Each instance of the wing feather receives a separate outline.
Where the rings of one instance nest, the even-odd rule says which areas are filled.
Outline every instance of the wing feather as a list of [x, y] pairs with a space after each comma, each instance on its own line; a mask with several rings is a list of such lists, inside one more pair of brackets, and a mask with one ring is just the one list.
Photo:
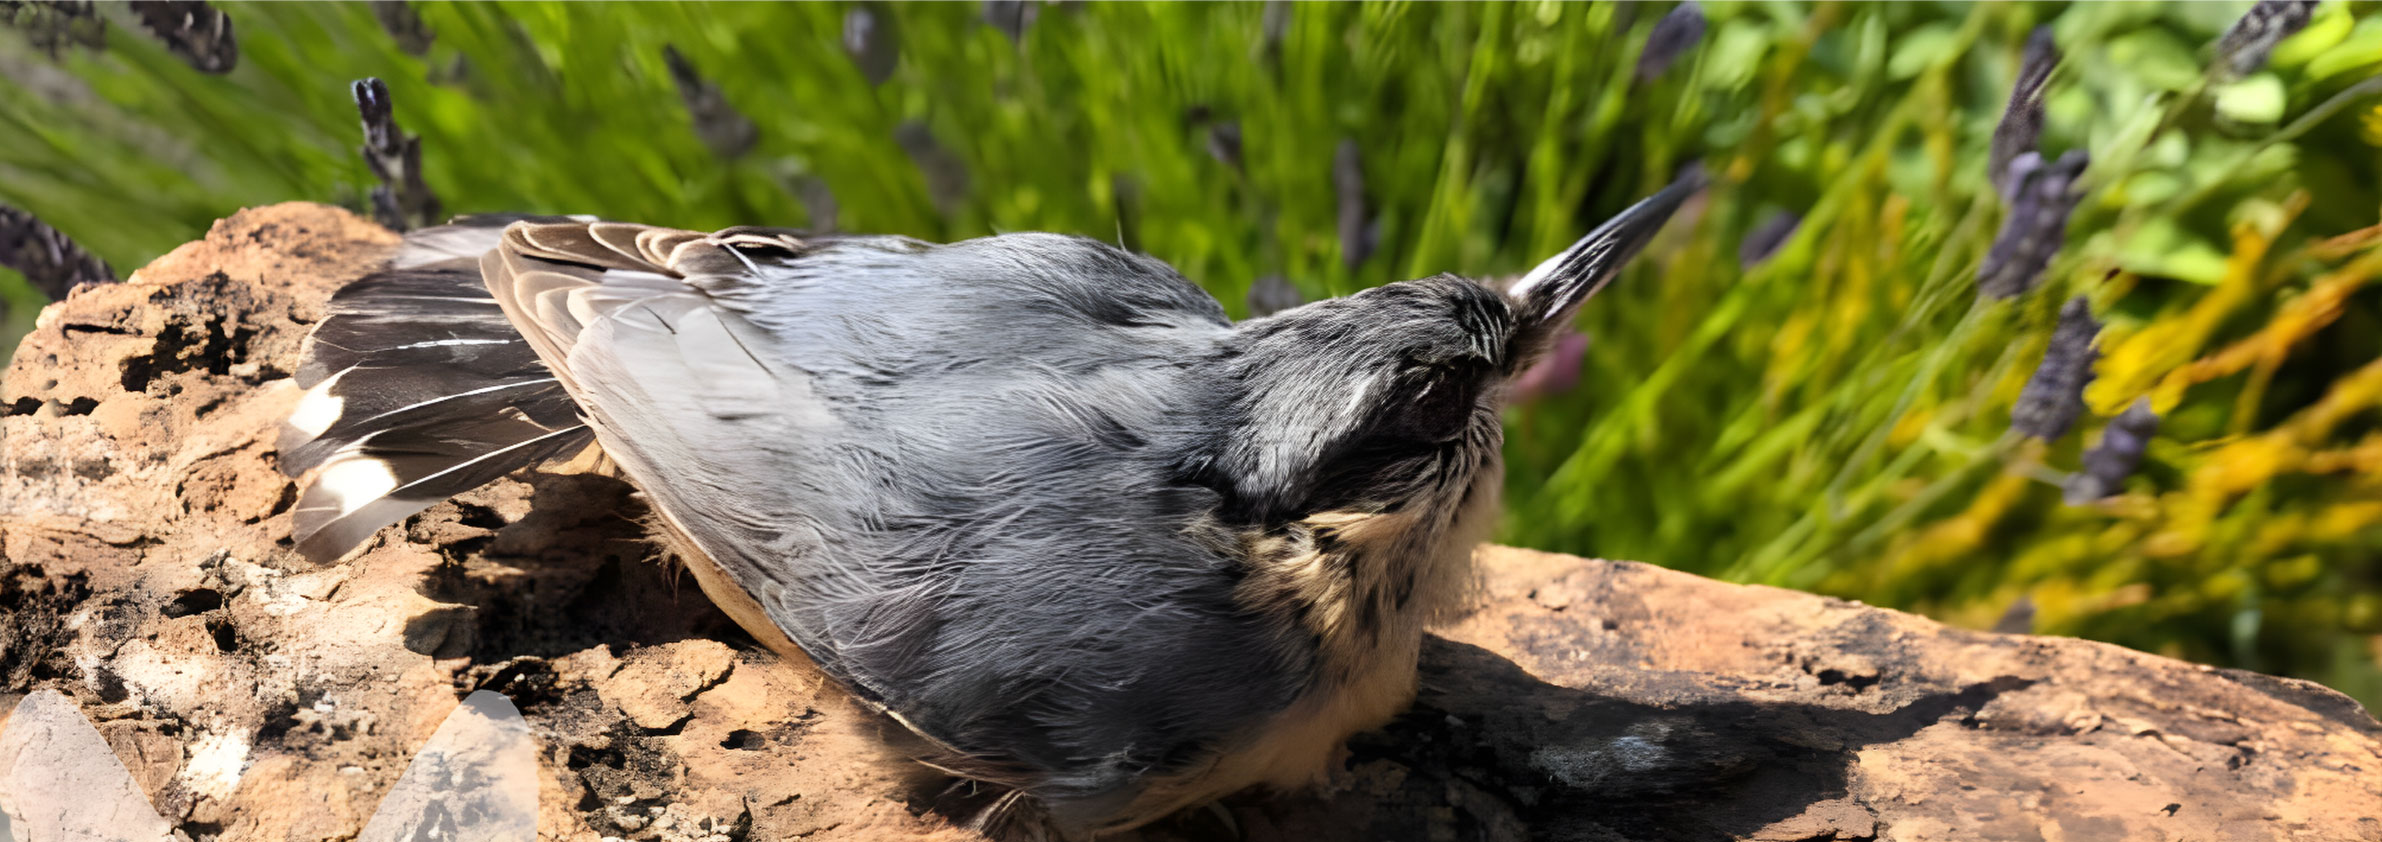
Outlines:
[[[1213, 493], [1174, 482], [1158, 434], [1179, 423], [1189, 360], [1216, 347], [1230, 329], [1215, 301], [1156, 262], [1078, 238], [1023, 234], [937, 247], [895, 237], [816, 243], [777, 229], [730, 229], [708, 234], [626, 224], [516, 223], [480, 264], [493, 300], [579, 406], [591, 432], [669, 524], [827, 673], [937, 746], [966, 774], [1086, 805], [1130, 795], [1144, 770], [1200, 763], [1202, 748], [1284, 706], [1299, 687], [1303, 643], [1236, 608], [1230, 550], [1195, 516], [1213, 508]], [[1244, 685], [1228, 698], [1182, 691], [1220, 682]]]
[[587, 449], [593, 435], [578, 422], [578, 407], [482, 284], [476, 257], [500, 240], [502, 219], [470, 221], [410, 233], [391, 266], [337, 291], [303, 346], [295, 380], [307, 391], [281, 430], [278, 467], [306, 484], [291, 524], [300, 551], [321, 561], [340, 556], [379, 530], [441, 500], [520, 468]]

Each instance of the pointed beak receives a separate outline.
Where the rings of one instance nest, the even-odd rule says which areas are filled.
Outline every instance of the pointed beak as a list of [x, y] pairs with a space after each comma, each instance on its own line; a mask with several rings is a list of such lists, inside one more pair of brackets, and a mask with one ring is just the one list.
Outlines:
[[1567, 318], [1578, 306], [1607, 283], [1651, 240], [1689, 196], [1704, 187], [1706, 180], [1700, 170], [1692, 170], [1667, 187], [1617, 214], [1560, 254], [1542, 263], [1507, 290], [1524, 325], [1540, 325]]

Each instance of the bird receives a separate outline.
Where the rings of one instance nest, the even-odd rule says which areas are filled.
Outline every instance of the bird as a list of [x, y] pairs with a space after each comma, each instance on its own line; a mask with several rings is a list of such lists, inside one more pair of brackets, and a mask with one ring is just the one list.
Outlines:
[[705, 593], [766, 646], [817, 669], [893, 727], [918, 763], [1000, 791], [1004, 820], [1067, 840], [1119, 832], [1256, 785], [1293, 791], [1325, 779], [1349, 736], [1385, 725], [1412, 702], [1423, 629], [1462, 610], [1472, 588], [1471, 552], [1497, 519], [1505, 391], [1703, 184], [1692, 172], [1636, 203], [1508, 285], [1442, 272], [1234, 322], [1216, 300], [1163, 261], [1092, 239], [1054, 233], [1006, 233], [952, 242], [749, 226], [701, 232], [576, 216], [472, 215], [410, 233], [386, 265], [337, 290], [303, 345], [294, 380], [304, 390], [280, 428], [279, 466], [303, 485], [291, 519], [297, 551], [333, 563], [427, 506], [526, 468], [593, 464], [630, 482], [646, 502], [653, 541], [684, 563]]

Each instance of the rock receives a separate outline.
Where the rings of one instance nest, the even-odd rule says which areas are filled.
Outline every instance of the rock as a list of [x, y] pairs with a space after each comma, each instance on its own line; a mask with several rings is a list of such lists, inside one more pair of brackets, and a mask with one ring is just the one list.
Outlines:
[[[287, 548], [293, 487], [273, 469], [275, 427], [297, 396], [286, 375], [327, 294], [389, 253], [395, 236], [335, 208], [295, 204], [243, 211], [119, 285], [86, 288], [45, 311], [0, 385], [0, 702], [46, 686], [71, 696], [164, 816], [194, 839], [351, 839], [439, 724], [474, 689], [498, 690], [520, 707], [538, 744], [542, 839], [970, 839], [975, 835], [921, 806], [948, 784], [878, 750], [872, 723], [815, 673], [772, 656], [650, 554], [627, 486], [582, 474], [516, 476], [435, 507], [339, 565], [312, 566]], [[1427, 643], [1418, 705], [1386, 730], [1354, 739], [1343, 774], [1315, 794], [1244, 794], [1142, 830], [1142, 839], [1302, 840], [2381, 839], [2382, 725], [2344, 696], [2306, 682], [2197, 666], [2088, 641], [1958, 630], [1892, 611], [1777, 589], [1728, 585], [1654, 567], [1485, 547], [1480, 607]]]
[[734, 651], [714, 641], [679, 641], [665, 646], [633, 652], [622, 667], [604, 684], [619, 701], [619, 708], [637, 726], [656, 731], [674, 728], [693, 714], [693, 699], [725, 680], [734, 667]]

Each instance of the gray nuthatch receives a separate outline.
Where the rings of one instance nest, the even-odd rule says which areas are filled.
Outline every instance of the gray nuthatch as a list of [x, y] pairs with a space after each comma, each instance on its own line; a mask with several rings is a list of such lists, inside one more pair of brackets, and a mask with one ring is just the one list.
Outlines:
[[937, 245], [897, 236], [815, 236], [751, 226], [704, 233], [577, 218], [470, 219], [413, 234], [388, 268], [341, 289], [308, 342], [298, 380], [307, 390], [283, 430], [283, 470], [310, 478], [294, 513], [298, 548], [315, 559], [333, 559], [422, 508], [521, 468], [598, 451], [651, 502], [657, 539], [687, 562], [705, 591], [759, 638], [815, 666], [922, 739], [921, 761], [1028, 795], [1067, 836], [1127, 828], [1257, 783], [1293, 787], [1315, 779], [1350, 734], [1384, 724], [1412, 699], [1422, 626], [1461, 605], [1473, 546], [1492, 524], [1500, 485], [1503, 387], [1697, 189], [1692, 176], [1631, 207], [1506, 289], [1442, 273], [1233, 324], [1215, 300], [1160, 261], [1079, 237], [1026, 232]]

